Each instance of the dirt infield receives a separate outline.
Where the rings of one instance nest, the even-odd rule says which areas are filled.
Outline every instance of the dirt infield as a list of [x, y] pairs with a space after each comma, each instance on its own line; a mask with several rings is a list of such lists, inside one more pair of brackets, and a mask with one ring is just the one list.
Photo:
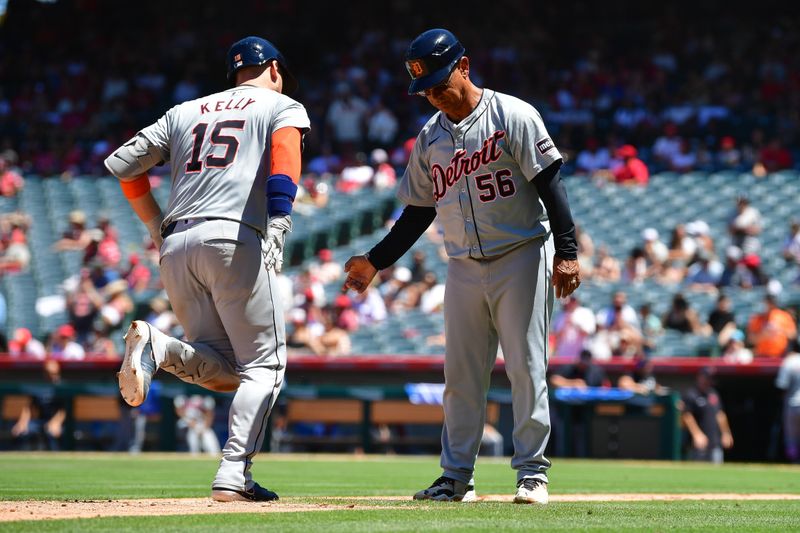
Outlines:
[[[241, 502], [219, 503], [207, 498], [115, 500], [0, 501], [0, 522], [27, 520], [44, 520], [128, 516], [149, 516], [214, 514], [225, 513], [275, 513], [381, 509], [380, 502], [409, 500], [406, 496], [372, 497], [359, 496], [335, 498], [342, 500], [368, 501], [372, 504], [344, 503], [309, 503], [308, 498], [296, 501], [289, 497], [278, 502], [262, 503]], [[800, 500], [800, 494], [751, 494], [717, 493], [695, 494], [617, 493], [613, 494], [579, 494], [551, 495], [551, 502], [607, 502], [741, 500], [757, 501], [770, 500]], [[482, 502], [511, 502], [511, 495], [486, 495], [479, 498]]]

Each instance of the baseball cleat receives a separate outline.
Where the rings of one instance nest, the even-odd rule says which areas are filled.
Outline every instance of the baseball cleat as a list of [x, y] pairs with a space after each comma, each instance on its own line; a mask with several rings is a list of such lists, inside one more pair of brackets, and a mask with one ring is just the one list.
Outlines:
[[477, 499], [473, 484], [468, 484], [443, 476], [439, 478], [429, 487], [416, 493], [413, 497], [414, 500], [428, 500], [443, 501], [466, 502], [475, 502]]
[[158, 368], [154, 352], [154, 334], [150, 325], [146, 322], [137, 320], [133, 322], [124, 336], [125, 344], [125, 355], [120, 370], [117, 375], [120, 391], [123, 398], [129, 405], [136, 407], [143, 403], [149, 390], [152, 378]]
[[514, 499], [514, 503], [523, 504], [547, 504], [549, 499], [547, 483], [539, 479], [533, 478], [524, 478], [517, 483], [517, 491]]
[[277, 494], [254, 483], [252, 488], [246, 491], [242, 491], [225, 488], [212, 487], [212, 492], [211, 496], [213, 500], [221, 502], [246, 501], [266, 502], [280, 499]]

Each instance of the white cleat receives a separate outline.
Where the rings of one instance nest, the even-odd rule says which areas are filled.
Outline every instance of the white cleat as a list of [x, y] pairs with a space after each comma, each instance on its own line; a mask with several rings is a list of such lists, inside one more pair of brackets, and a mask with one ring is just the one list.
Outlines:
[[548, 503], [549, 499], [547, 483], [539, 479], [533, 478], [524, 478], [517, 483], [517, 491], [514, 499], [514, 503], [523, 504], [539, 504], [544, 505]]
[[[133, 322], [124, 336], [125, 342], [125, 355], [120, 370], [117, 375], [120, 391], [123, 398], [128, 404], [135, 407], [143, 403], [149, 390], [152, 378], [158, 368], [154, 351], [154, 339], [157, 335], [153, 331], [151, 326], [147, 322], [137, 320]], [[161, 346], [155, 346], [156, 350]]]
[[413, 497], [414, 500], [429, 500], [442, 501], [465, 502], [473, 502], [477, 500], [475, 489], [473, 484], [468, 484], [443, 476], [434, 481], [431, 486], [416, 493]]

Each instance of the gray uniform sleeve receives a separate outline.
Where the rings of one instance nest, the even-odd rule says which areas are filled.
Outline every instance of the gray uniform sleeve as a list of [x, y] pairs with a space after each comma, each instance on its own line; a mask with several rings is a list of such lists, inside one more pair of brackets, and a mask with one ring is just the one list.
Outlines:
[[310, 128], [310, 121], [306, 111], [303, 105], [284, 95], [277, 101], [273, 123], [272, 132], [285, 127], [295, 127], [306, 133]]
[[548, 133], [540, 115], [534, 108], [530, 107], [526, 112], [522, 110], [516, 112], [509, 117], [507, 126], [508, 134], [507, 138], [513, 156], [528, 181], [532, 180], [543, 170], [562, 157]]
[[174, 117], [176, 108], [172, 108], [153, 124], [138, 132], [142, 135], [154, 146], [158, 149], [164, 162], [170, 161], [170, 138], [172, 131], [172, 127], [174, 123]]
[[423, 158], [422, 149], [424, 143], [419, 136], [416, 141], [403, 176], [400, 181], [397, 192], [398, 199], [405, 204], [423, 207], [435, 207], [433, 184], [429, 171], [427, 163]]

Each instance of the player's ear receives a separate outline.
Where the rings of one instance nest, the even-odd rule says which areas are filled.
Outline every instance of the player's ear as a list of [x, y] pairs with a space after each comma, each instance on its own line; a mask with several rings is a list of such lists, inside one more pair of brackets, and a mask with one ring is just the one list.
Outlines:
[[467, 56], [463, 56], [459, 61], [458, 69], [462, 76], [466, 79], [469, 75], [469, 59]]

